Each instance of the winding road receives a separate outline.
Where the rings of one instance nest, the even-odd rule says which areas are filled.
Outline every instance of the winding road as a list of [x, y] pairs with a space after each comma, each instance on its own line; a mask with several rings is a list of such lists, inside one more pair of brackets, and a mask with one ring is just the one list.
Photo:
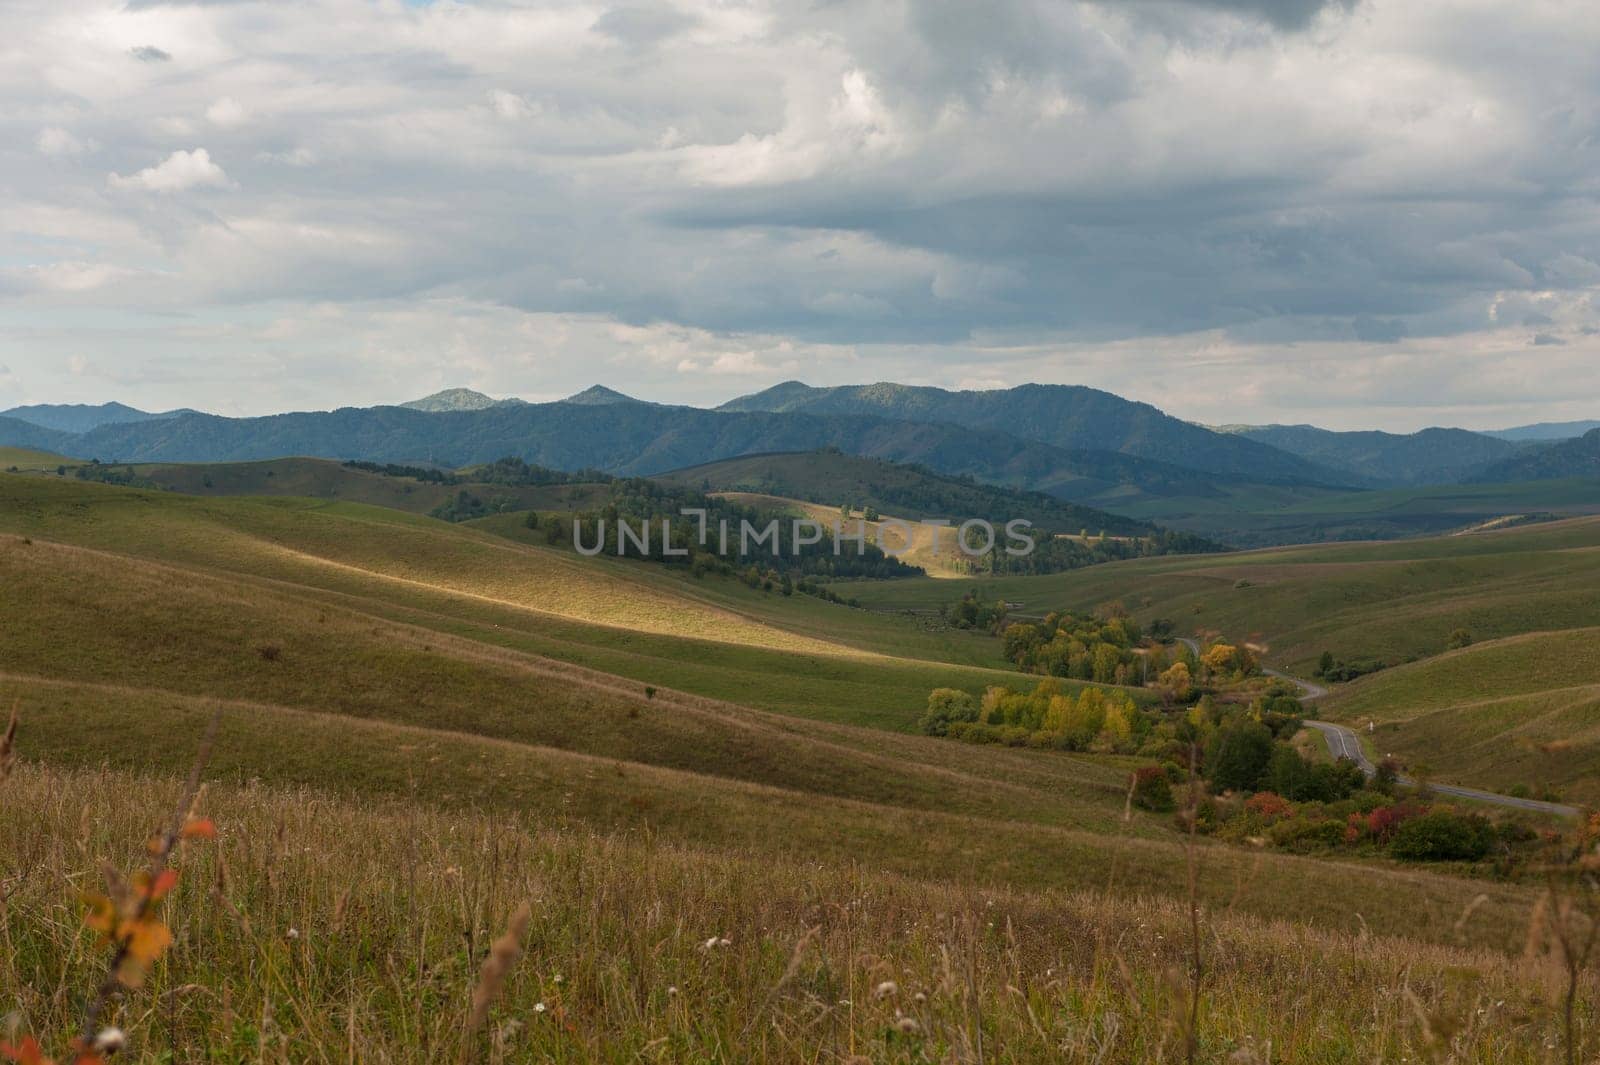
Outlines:
[[[1428, 787], [1435, 792], [1493, 805], [1564, 817], [1577, 817], [1581, 811], [1569, 805], [1515, 797], [1467, 787], [1429, 782]], [[1347, 726], [1319, 720], [1305, 719], [1302, 724], [1322, 734], [1333, 757], [1350, 759], [1370, 777], [1376, 774], [1377, 768], [1368, 755], [1357, 733]], [[1314, 701], [1330, 694], [1327, 688], [1273, 669], [1263, 669], [1267, 675], [1289, 681], [1300, 689], [1299, 699], [1304, 703]], [[1178, 637], [1178, 641], [1188, 647], [1198, 656], [1201, 650], [1198, 642], [1190, 638]], [[1401, 775], [1398, 779], [1401, 784], [1411, 786], [1416, 782]]]

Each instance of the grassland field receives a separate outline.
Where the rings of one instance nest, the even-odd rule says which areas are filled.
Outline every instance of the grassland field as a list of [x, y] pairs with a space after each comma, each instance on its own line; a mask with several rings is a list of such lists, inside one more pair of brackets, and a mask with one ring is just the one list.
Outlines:
[[[1262, 640], [1271, 661], [1300, 669], [1326, 647], [1348, 657], [1396, 646], [1420, 659], [1339, 688], [1327, 716], [1378, 722], [1377, 742], [1430, 751], [1459, 729], [1461, 761], [1432, 760], [1437, 772], [1495, 782], [1497, 750], [1526, 740], [1529, 762], [1504, 766], [1508, 785], [1540, 774], [1584, 800], [1595, 682], [1597, 522], [1582, 520], [1436, 540], [1139, 560], [1033, 579], [849, 582], [864, 611], [637, 561], [583, 558], [536, 542], [514, 513], [457, 526], [385, 506], [292, 496], [208, 498], [36, 476], [0, 476], [0, 703], [19, 700], [21, 768], [0, 789], [0, 870], [32, 868], [0, 913], [9, 944], [0, 980], [30, 1031], [59, 1029], [89, 965], [66, 888], [141, 841], [213, 710], [224, 713], [208, 791], [247, 929], [197, 887], [180, 898], [171, 970], [155, 984], [174, 1046], [204, 1036], [264, 1060], [401, 1060], [417, 1047], [450, 1047], [481, 945], [518, 897], [540, 900], [529, 960], [496, 1015], [500, 1059], [571, 1061], [973, 1061], [979, 1031], [998, 1061], [1180, 1061], [1187, 846], [1168, 818], [1129, 810], [1123, 759], [960, 744], [912, 734], [930, 688], [1023, 684], [990, 635], [947, 630], [930, 613], [968, 587], [1042, 611], [1122, 599], [1138, 616]], [[1327, 1063], [1426, 1059], [1447, 1027], [1460, 1060], [1550, 1062], [1558, 996], [1543, 949], [1525, 951], [1538, 888], [1374, 860], [1334, 861], [1196, 842], [1209, 977], [1200, 1060]], [[1479, 642], [1442, 655], [1447, 632], [1464, 624]], [[137, 1060], [162, 1060], [148, 1036]]]
[[[174, 947], [113, 1018], [129, 1030], [128, 1059], [152, 1063], [201, 1053], [216, 1061], [288, 1062], [488, 1060], [568, 1063], [1063, 1062], [1075, 1065], [1185, 1061], [1187, 908], [1122, 880], [1087, 889], [1025, 889], [885, 873], [876, 861], [777, 858], [758, 844], [741, 854], [642, 832], [601, 834], [552, 824], [546, 808], [465, 812], [390, 794], [341, 799], [311, 786], [215, 783], [203, 798], [220, 838], [181, 853], [179, 890], [165, 908]], [[1477, 916], [1459, 939], [1423, 905], [1405, 936], [1313, 927], [1303, 920], [1264, 920], [1225, 900], [1205, 911], [1204, 976], [1195, 1061], [1305, 1065], [1443, 1060], [1546, 1065], [1561, 1034], [1559, 974], [1542, 951], [1523, 955], [1473, 941]], [[12, 1007], [8, 1025], [46, 1037], [75, 1029], [81, 990], [99, 981], [101, 958], [81, 929], [73, 900], [99, 860], [127, 866], [140, 861], [139, 840], [175, 801], [170, 778], [117, 770], [23, 767], [0, 787], [0, 869], [23, 869], [0, 912], [0, 987]], [[525, 949], [475, 1038], [462, 1035], [485, 947], [520, 903], [533, 904]], [[1387, 884], [1391, 896], [1417, 886], [1408, 877]], [[1345, 901], [1385, 909], [1382, 895]], [[1453, 942], [1425, 943], [1429, 927]]]

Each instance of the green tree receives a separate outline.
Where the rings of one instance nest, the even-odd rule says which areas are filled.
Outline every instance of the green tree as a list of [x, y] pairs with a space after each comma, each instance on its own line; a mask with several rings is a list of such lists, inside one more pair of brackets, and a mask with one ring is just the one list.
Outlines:
[[1405, 821], [1396, 829], [1389, 852], [1399, 858], [1416, 861], [1479, 860], [1487, 855], [1494, 841], [1494, 827], [1484, 818], [1477, 815], [1463, 816], [1439, 809]]
[[1331, 650], [1325, 650], [1320, 657], [1317, 673], [1318, 677], [1325, 677], [1334, 669], [1336, 662]]
[[1206, 775], [1215, 791], [1253, 791], [1259, 787], [1272, 759], [1274, 745], [1270, 731], [1263, 724], [1246, 719], [1225, 725], [1218, 730], [1207, 746], [1205, 758]]
[[1132, 790], [1132, 803], [1139, 808], [1155, 812], [1171, 812], [1176, 806], [1171, 786], [1163, 770], [1156, 766], [1147, 766], [1136, 770], [1133, 775]]

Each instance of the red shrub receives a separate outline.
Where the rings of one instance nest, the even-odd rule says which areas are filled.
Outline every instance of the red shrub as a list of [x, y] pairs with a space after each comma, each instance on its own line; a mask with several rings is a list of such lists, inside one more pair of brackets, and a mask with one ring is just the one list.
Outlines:
[[1380, 842], [1387, 842], [1401, 823], [1424, 812], [1425, 809], [1403, 804], [1375, 808], [1367, 817], [1367, 828], [1371, 835]]
[[1262, 791], [1254, 794], [1245, 803], [1246, 809], [1269, 822], [1275, 822], [1293, 814], [1293, 806], [1289, 801], [1272, 792]]

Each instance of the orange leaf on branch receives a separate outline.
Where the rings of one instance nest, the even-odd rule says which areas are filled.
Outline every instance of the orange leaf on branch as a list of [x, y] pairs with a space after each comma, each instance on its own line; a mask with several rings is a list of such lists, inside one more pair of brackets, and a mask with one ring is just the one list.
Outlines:
[[8, 1043], [0, 1043], [0, 1054], [19, 1065], [54, 1065], [53, 1060], [45, 1057], [39, 1043], [32, 1036], [24, 1038], [20, 1046], [14, 1046]]
[[181, 834], [183, 839], [196, 839], [215, 840], [217, 836], [217, 831], [213, 820], [209, 818], [191, 818], [185, 824]]

